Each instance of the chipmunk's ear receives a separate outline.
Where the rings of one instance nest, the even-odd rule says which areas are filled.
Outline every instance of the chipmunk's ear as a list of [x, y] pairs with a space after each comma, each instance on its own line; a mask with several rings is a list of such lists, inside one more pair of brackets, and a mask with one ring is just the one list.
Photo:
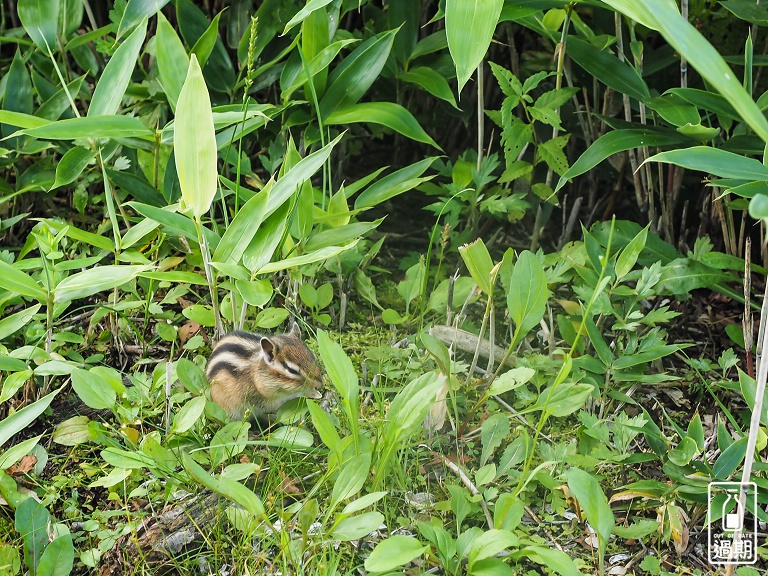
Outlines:
[[302, 335], [301, 332], [299, 325], [296, 321], [293, 321], [292, 324], [289, 334], [289, 335], [294, 336], [300, 339]]
[[261, 350], [264, 360], [268, 363], [273, 362], [277, 353], [277, 346], [270, 338], [266, 337], [262, 337], [260, 341]]

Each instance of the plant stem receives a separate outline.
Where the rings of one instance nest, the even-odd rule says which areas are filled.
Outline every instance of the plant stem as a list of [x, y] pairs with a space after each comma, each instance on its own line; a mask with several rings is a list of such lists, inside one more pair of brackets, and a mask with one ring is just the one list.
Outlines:
[[218, 307], [218, 302], [216, 284], [216, 280], [211, 268], [209, 250], [205, 236], [203, 232], [203, 227], [199, 217], [195, 217], [194, 221], [199, 240], [205, 273], [210, 293], [214, 317], [216, 324], [216, 336], [219, 337], [224, 334], [223, 326], [220, 313]]

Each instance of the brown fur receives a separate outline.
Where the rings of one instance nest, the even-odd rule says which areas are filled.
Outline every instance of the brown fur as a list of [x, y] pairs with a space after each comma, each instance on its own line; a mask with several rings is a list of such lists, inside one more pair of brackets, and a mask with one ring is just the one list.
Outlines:
[[207, 375], [211, 385], [211, 398], [224, 409], [232, 419], [240, 419], [248, 412], [257, 417], [276, 412], [286, 401], [301, 396], [321, 399], [322, 372], [313, 353], [303, 343], [298, 327], [295, 323], [289, 333], [268, 336], [239, 332], [230, 333], [221, 338], [214, 348], [209, 359]]

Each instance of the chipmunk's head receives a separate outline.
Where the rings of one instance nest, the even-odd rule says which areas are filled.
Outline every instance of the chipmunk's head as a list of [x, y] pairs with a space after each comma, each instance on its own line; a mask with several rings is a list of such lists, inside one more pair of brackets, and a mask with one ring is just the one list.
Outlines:
[[266, 366], [270, 369], [272, 378], [272, 387], [281, 387], [287, 399], [300, 396], [316, 399], [323, 398], [320, 389], [323, 385], [322, 378], [322, 371], [316, 357], [302, 340], [298, 324], [294, 322], [290, 331], [284, 334], [272, 336], [263, 336], [260, 341], [262, 360]]

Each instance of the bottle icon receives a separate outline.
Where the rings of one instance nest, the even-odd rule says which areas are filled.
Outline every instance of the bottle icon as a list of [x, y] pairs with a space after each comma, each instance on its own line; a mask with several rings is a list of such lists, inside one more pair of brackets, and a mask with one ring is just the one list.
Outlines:
[[[741, 512], [741, 503], [737, 494], [728, 493], [722, 507], [722, 527], [724, 531], [729, 531], [740, 530], [741, 528], [740, 518], [744, 518]], [[728, 512], [730, 500], [733, 500], [734, 508], [729, 512]]]

